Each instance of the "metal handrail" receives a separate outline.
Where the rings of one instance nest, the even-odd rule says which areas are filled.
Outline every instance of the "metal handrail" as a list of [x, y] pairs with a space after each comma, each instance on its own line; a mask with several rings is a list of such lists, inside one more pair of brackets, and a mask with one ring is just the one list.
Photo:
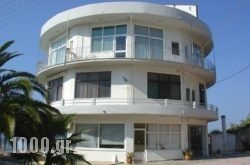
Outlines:
[[165, 107], [172, 105], [177, 106], [188, 107], [196, 110], [197, 109], [211, 111], [219, 113], [218, 112], [218, 107], [215, 106], [210, 104], [200, 105], [199, 105], [195, 102], [186, 102], [178, 100], [164, 99], [141, 99], [121, 98], [76, 98], [74, 99], [63, 99], [59, 101], [55, 101], [50, 104], [53, 106], [67, 106], [86, 105], [150, 105], [156, 105], [167, 106]]
[[[116, 59], [120, 57], [116, 57], [116, 53], [120, 52], [122, 51], [115, 51], [115, 50], [96, 52], [91, 52], [91, 48], [89, 46], [87, 47], [80, 47], [69, 49], [65, 48], [65, 55], [63, 54], [60, 55], [62, 59], [56, 60], [58, 59], [55, 59], [60, 57], [55, 57], [54, 58], [52, 54], [49, 54], [49, 62], [39, 61], [37, 65], [37, 73], [38, 73], [49, 67], [61, 64], [73, 62], [78, 61], [88, 60], [95, 59]], [[192, 55], [194, 54], [189, 53], [189, 56], [186, 56], [184, 52], [180, 51], [180, 54], [176, 60], [176, 57], [172, 59], [172, 49], [166, 49], [162, 57], [160, 56], [155, 59], [154, 57], [150, 57], [149, 55], [137, 57], [137, 56], [132, 57], [134, 59], [143, 59], [154, 60], [171, 61], [178, 62], [186, 64], [198, 66], [210, 72], [215, 75], [215, 65], [210, 60], [206, 59], [205, 60], [203, 56]], [[131, 59], [131, 57], [125, 56], [124, 58]], [[126, 52], [126, 50], [123, 51]], [[50, 59], [53, 58], [53, 60]]]

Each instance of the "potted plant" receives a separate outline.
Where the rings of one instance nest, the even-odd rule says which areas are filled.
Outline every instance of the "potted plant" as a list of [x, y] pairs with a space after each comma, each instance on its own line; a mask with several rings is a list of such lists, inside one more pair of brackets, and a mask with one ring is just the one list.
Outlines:
[[126, 155], [126, 163], [128, 164], [132, 164], [133, 160], [134, 154], [133, 152], [127, 152]]
[[182, 151], [184, 152], [182, 152], [185, 160], [191, 160], [193, 153], [194, 152], [190, 149], [186, 148], [186, 149]]

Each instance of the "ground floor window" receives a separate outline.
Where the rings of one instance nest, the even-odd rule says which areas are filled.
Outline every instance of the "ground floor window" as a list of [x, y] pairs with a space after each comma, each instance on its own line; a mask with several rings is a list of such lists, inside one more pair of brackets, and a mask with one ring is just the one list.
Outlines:
[[180, 125], [176, 124], [147, 124], [146, 130], [147, 142], [147, 149], [158, 150], [159, 150], [180, 149], [181, 145], [181, 132]]
[[76, 127], [76, 131], [81, 131], [81, 138], [86, 139], [86, 140], [80, 143], [78, 143], [77, 147], [96, 148], [124, 148], [124, 141], [125, 137], [124, 132], [124, 124], [77, 124]]

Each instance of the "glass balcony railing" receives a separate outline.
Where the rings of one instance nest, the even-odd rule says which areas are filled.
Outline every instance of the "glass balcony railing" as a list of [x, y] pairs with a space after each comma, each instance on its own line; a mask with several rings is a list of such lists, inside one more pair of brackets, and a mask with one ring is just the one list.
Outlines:
[[177, 100], [165, 99], [141, 99], [121, 98], [77, 98], [75, 99], [63, 99], [59, 101], [52, 102], [51, 105], [56, 107], [65, 106], [77, 106], [82, 105], [80, 106], [89, 105], [147, 105], [151, 105], [164, 106], [169, 108], [170, 106], [175, 107], [183, 107], [178, 109], [182, 110], [188, 108], [194, 110], [198, 110], [209, 111], [218, 113], [218, 107], [215, 106], [210, 104], [201, 105], [196, 103], [195, 101], [193, 102], [185, 102]]
[[[49, 67], [62, 64], [78, 61], [97, 59], [123, 59], [125, 58], [130, 59], [131, 57], [131, 53], [127, 54], [127, 50], [123, 50], [115, 51], [115, 50], [96, 52], [90, 52], [90, 47], [80, 47], [76, 48], [70, 49], [65, 48], [64, 52], [62, 51], [61, 51], [57, 53], [54, 52], [49, 54], [47, 62], [41, 61], [38, 62], [37, 67], [37, 71], [38, 73]], [[172, 53], [172, 49], [161, 50], [157, 50], [157, 51], [153, 49], [151, 50], [148, 48], [144, 48], [143, 50], [140, 46], [140, 49], [134, 51], [134, 54], [132, 54], [132, 58], [137, 59], [157, 60], [166, 61], [170, 61], [188, 64], [198, 66], [212, 73], [213, 74], [215, 74], [215, 66], [210, 60], [206, 59], [202, 56], [201, 55], [184, 52], [179, 51], [179, 55], [173, 55]], [[154, 55], [154, 56], [151, 54], [157, 54], [156, 56]]]

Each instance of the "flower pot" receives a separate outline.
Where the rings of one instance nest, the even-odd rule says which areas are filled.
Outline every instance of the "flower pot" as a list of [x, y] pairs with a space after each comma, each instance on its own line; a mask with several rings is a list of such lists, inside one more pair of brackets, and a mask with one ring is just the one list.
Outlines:
[[132, 164], [133, 160], [132, 158], [127, 158], [126, 160], [127, 164]]
[[191, 156], [189, 155], [184, 155], [184, 159], [187, 160], [191, 160]]

